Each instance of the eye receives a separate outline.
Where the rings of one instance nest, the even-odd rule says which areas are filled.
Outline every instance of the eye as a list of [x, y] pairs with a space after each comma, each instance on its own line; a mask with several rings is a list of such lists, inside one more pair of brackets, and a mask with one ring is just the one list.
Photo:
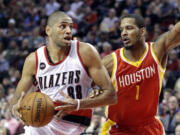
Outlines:
[[64, 24], [60, 25], [61, 30], [62, 29], [65, 29], [67, 27], [65, 26], [67, 25]]
[[131, 26], [127, 26], [127, 30], [128, 29], [130, 30], [134, 28]]

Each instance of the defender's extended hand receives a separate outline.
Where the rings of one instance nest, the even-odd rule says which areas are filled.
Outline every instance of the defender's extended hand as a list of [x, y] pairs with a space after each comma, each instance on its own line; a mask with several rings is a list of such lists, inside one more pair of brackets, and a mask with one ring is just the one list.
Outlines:
[[103, 93], [103, 90], [95, 89], [93, 89], [89, 95], [88, 96], [88, 97], [93, 98], [98, 96]]

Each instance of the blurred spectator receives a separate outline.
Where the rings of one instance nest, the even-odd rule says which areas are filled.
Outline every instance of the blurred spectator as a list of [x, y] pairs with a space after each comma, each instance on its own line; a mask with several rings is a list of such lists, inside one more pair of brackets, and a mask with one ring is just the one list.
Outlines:
[[122, 45], [121, 40], [121, 34], [120, 27], [119, 29], [120, 23], [118, 19], [117, 21], [115, 21], [114, 27], [109, 33], [109, 38], [110, 42], [112, 45], [112, 50], [116, 50], [118, 48]]
[[159, 105], [159, 110], [158, 108], [159, 114], [161, 117], [165, 117], [169, 109], [168, 104], [169, 97], [173, 96], [172, 95], [172, 92], [173, 90], [169, 88], [165, 88], [163, 91], [163, 97], [162, 101]]
[[110, 44], [111, 43], [106, 42], [104, 43], [103, 44], [103, 52], [99, 55], [101, 55], [101, 59], [102, 58], [107, 55], [111, 53], [112, 53], [112, 48]]
[[177, 112], [178, 112], [179, 105], [178, 104], [177, 98], [175, 96], [171, 96], [170, 98], [169, 96], [168, 103], [169, 113], [165, 116], [164, 117], [160, 117], [165, 129], [166, 135], [174, 135], [174, 133], [176, 125], [176, 117], [175, 117]]
[[29, 46], [27, 47], [36, 49], [40, 46], [37, 46], [42, 43], [43, 43], [44, 39], [44, 38], [40, 36], [40, 31], [39, 27], [34, 27], [36, 28], [33, 28], [32, 32], [28, 39], [29, 40], [29, 44], [28, 42]]
[[73, 2], [70, 6], [70, 11], [75, 12], [76, 12], [77, 9], [82, 6], [83, 2], [84, 1], [77, 0], [73, 0]]
[[0, 125], [2, 128], [2, 126], [9, 129], [10, 133], [10, 135], [15, 135], [16, 133], [16, 131], [19, 125], [19, 123], [16, 119], [12, 117], [9, 109], [8, 108], [5, 112], [5, 119], [3, 119], [0, 121]]
[[1, 76], [0, 77], [0, 81], [4, 80], [3, 79], [3, 76], [4, 78], [7, 74], [7, 72], [9, 68], [9, 62], [4, 58], [2, 54], [0, 54], [0, 72]]
[[12, 39], [15, 38], [17, 36], [19, 31], [18, 30], [16, 27], [16, 20], [14, 18], [10, 18], [8, 21], [8, 27], [5, 31], [6, 38], [7, 37]]
[[178, 59], [177, 52], [176, 53], [175, 49], [174, 49], [170, 51], [169, 54], [169, 58], [167, 68], [168, 69], [172, 71], [175, 71], [180, 70], [180, 60]]
[[10, 64], [11, 65], [15, 65], [16, 62], [19, 54], [19, 48], [16, 41], [15, 40], [11, 40], [9, 44], [9, 48], [3, 52], [4, 57]]
[[105, 17], [102, 22], [101, 25], [103, 25], [107, 27], [109, 31], [111, 31], [115, 28], [114, 27], [115, 22], [119, 19], [116, 17], [116, 13], [115, 9], [111, 8], [110, 10], [109, 8], [108, 17]]
[[49, 2], [47, 2], [45, 6], [46, 10], [46, 15], [48, 16], [60, 8], [61, 5], [55, 0], [49, 0]]

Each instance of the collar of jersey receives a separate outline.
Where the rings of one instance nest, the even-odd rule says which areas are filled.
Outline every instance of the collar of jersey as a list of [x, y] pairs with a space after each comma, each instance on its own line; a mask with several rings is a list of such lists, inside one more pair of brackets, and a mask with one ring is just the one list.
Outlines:
[[130, 64], [136, 67], [139, 67], [146, 56], [148, 52], [148, 46], [146, 42], [145, 46], [146, 44], [146, 48], [143, 54], [138, 61], [132, 61], [125, 57], [124, 52], [124, 48], [121, 49], [120, 54], [122, 59], [129, 64]]

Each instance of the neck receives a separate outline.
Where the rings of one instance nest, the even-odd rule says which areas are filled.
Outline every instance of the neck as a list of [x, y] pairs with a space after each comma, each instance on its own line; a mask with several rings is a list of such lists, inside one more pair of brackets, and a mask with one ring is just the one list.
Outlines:
[[133, 61], [138, 61], [144, 53], [146, 49], [146, 47], [145, 42], [140, 42], [136, 44], [132, 47], [134, 48], [128, 49], [124, 48], [124, 53], [125, 57]]
[[51, 45], [49, 45], [48, 47], [47, 45], [47, 50], [49, 54], [49, 58], [50, 57], [52, 62], [55, 63], [56, 63], [62, 60], [63, 58], [64, 60], [64, 57], [68, 54], [70, 47], [69, 46], [67, 47], [59, 47]]

